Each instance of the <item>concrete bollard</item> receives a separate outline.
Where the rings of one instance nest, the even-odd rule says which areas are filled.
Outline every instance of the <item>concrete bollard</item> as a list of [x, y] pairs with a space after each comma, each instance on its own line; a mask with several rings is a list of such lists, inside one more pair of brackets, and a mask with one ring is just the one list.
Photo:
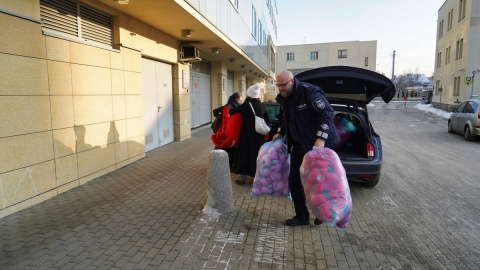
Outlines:
[[207, 202], [203, 210], [204, 213], [215, 210], [221, 213], [228, 213], [234, 210], [234, 206], [230, 173], [228, 154], [223, 150], [212, 150], [209, 156], [209, 162], [207, 174]]

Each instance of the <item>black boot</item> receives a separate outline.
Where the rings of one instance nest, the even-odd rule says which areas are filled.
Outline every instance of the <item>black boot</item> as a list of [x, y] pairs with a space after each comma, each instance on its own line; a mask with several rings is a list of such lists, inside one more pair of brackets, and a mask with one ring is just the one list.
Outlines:
[[315, 225], [319, 225], [323, 223], [324, 223], [324, 222], [317, 218], [315, 218], [314, 223]]

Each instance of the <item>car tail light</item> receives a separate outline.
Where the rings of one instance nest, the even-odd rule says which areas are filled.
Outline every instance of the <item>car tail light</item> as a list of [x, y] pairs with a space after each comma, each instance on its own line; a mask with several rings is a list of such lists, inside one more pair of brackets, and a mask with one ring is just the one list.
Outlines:
[[367, 156], [370, 157], [374, 157], [375, 153], [375, 150], [373, 144], [369, 142], [367, 145]]

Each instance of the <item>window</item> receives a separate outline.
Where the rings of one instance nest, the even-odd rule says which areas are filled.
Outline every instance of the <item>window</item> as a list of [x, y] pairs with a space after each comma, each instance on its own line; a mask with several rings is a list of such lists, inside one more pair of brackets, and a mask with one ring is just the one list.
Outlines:
[[368, 66], [368, 57], [365, 57], [365, 66]]
[[264, 53], [267, 54], [267, 42], [268, 44], [267, 40], [267, 36], [264, 30], [263, 32], [263, 41], [264, 39], [263, 47]]
[[310, 53], [310, 60], [318, 60], [318, 51], [313, 51], [311, 52]]
[[452, 29], [453, 19], [453, 8], [448, 14], [447, 30], [448, 31]]
[[449, 64], [450, 62], [450, 56], [451, 46], [450, 46], [446, 48], [445, 63], [445, 64]]
[[238, 9], [239, 0], [230, 0], [231, 4], [237, 9]]
[[438, 95], [439, 93], [438, 89], [441, 87], [440, 81], [438, 80], [436, 80], [435, 85], [435, 95]]
[[271, 65], [270, 67], [273, 72], [276, 73], [275, 66], [275, 62], [276, 56], [275, 52], [272, 45], [271, 47], [270, 45], [270, 65]]
[[287, 61], [294, 61], [294, 53], [287, 53]]
[[450, 11], [448, 14], [447, 29], [447, 33], [450, 29], [451, 15]]
[[466, 113], [470, 113], [470, 114], [475, 112], [474, 108], [473, 110], [472, 102], [468, 102], [465, 107], [463, 112]]
[[461, 41], [457, 41], [456, 44], [456, 51], [455, 60], [458, 60], [459, 58], [459, 46], [460, 48], [459, 42]]
[[458, 106], [457, 111], [457, 112], [462, 113], [465, 107], [468, 102], [466, 101], [464, 102]]
[[472, 106], [474, 112], [477, 112], [478, 106], [478, 104], [474, 102], [471, 102]]
[[42, 24], [42, 28], [44, 33], [95, 45], [112, 48], [113, 44], [112, 17], [80, 2], [68, 0], [40, 0], [40, 13]]
[[462, 58], [463, 50], [463, 39], [461, 39], [457, 41], [456, 46], [456, 57], [455, 59], [457, 60]]
[[438, 52], [440, 53], [437, 53], [437, 58], [436, 62], [437, 60], [437, 64], [436, 66], [437, 68], [441, 67], [442, 57], [442, 52]]
[[258, 36], [258, 42], [261, 47], [263, 41], [262, 40], [262, 36], [263, 28], [262, 24], [260, 20], [258, 20], [258, 35], [255, 36]]
[[254, 8], [252, 4], [252, 34], [255, 39], [257, 39], [257, 16], [255, 8]]
[[464, 38], [460, 39], [460, 48], [459, 55], [459, 59], [461, 59], [463, 54], [463, 39]]
[[343, 50], [338, 50], [338, 58], [347, 58], [347, 50], [345, 49]]
[[443, 19], [439, 24], [439, 27], [438, 38], [441, 38], [443, 35], [443, 21], [444, 23]]
[[459, 96], [460, 83], [461, 77], [454, 77], [454, 87], [453, 96]]
[[466, 5], [466, 0], [459, 0], [459, 16], [458, 21], [460, 21], [465, 17]]

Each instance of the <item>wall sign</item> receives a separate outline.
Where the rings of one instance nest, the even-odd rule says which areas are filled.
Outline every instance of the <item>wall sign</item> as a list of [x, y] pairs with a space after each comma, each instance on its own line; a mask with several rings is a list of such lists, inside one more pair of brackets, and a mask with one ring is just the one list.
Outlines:
[[188, 89], [188, 79], [187, 72], [186, 70], [182, 70], [182, 88], [187, 89]]

